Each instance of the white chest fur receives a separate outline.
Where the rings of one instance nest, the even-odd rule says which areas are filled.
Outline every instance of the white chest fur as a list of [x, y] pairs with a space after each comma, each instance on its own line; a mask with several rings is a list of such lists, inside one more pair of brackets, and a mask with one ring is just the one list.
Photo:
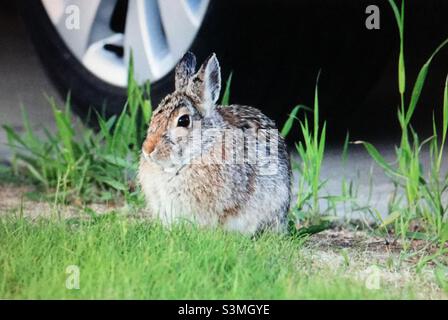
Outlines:
[[177, 222], [193, 222], [200, 225], [217, 225], [218, 221], [217, 217], [207, 211], [207, 204], [199, 198], [192, 196], [192, 189], [195, 183], [191, 181], [189, 176], [183, 171], [173, 171], [167, 172], [160, 168], [158, 165], [142, 160], [139, 176], [140, 183], [146, 196], [148, 208], [153, 216], [161, 220], [161, 222], [167, 225]]

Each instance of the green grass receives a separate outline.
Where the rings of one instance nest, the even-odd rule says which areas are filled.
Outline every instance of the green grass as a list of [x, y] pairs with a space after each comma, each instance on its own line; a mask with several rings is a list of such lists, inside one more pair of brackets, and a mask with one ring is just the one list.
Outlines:
[[[431, 62], [441, 49], [448, 44], [448, 39], [441, 44], [428, 59], [421, 69], [413, 87], [411, 96], [407, 104], [405, 97], [406, 93], [406, 75], [404, 45], [405, 0], [401, 1], [401, 9], [393, 0], [389, 0], [397, 22], [400, 36], [400, 50], [398, 64], [398, 89], [400, 96], [400, 102], [397, 115], [401, 130], [401, 142], [396, 148], [396, 160], [392, 163], [388, 163], [373, 145], [364, 142], [365, 147], [371, 156], [390, 178], [396, 187], [395, 195], [390, 204], [389, 217], [380, 223], [382, 228], [391, 227], [406, 246], [408, 239], [422, 239], [440, 243], [441, 254], [448, 252], [445, 246], [448, 240], [448, 203], [445, 199], [448, 191], [448, 176], [442, 176], [442, 164], [445, 160], [443, 152], [448, 130], [448, 77], [444, 87], [444, 97], [442, 127], [438, 128], [436, 120], [433, 120], [433, 135], [422, 142], [412, 127], [411, 122], [424, 86]], [[425, 165], [422, 160], [422, 150], [425, 146], [429, 146], [430, 162]], [[419, 230], [414, 231], [416, 225]]]
[[5, 184], [9, 183], [8, 184], [29, 183], [25, 177], [21, 179], [11, 171], [11, 168], [5, 164], [1, 163], [0, 164], [0, 183]]
[[[281, 131], [281, 136], [286, 137], [293, 130], [295, 120], [299, 121], [299, 128], [301, 136], [301, 140], [295, 144], [295, 148], [300, 161], [292, 163], [292, 168], [299, 173], [296, 189], [296, 198], [292, 206], [290, 214], [290, 231], [295, 234], [301, 234], [305, 233], [310, 234], [317, 233], [329, 228], [332, 218], [329, 213], [335, 206], [337, 201], [336, 197], [321, 194], [326, 182], [321, 180], [321, 171], [324, 159], [326, 142], [326, 123], [324, 122], [322, 127], [320, 126], [319, 111], [319, 98], [318, 85], [320, 72], [316, 83], [313, 110], [303, 105], [298, 105], [294, 107]], [[303, 120], [298, 119], [298, 114], [301, 109], [312, 113], [312, 124], [310, 125], [306, 114]], [[323, 200], [327, 200], [328, 208], [322, 211], [319, 203]]]
[[[342, 299], [415, 298], [419, 288], [410, 284], [398, 288], [386, 286], [380, 290], [370, 290], [343, 265], [318, 263], [302, 252], [305, 245], [303, 241], [278, 235], [264, 234], [255, 240], [232, 233], [225, 233], [219, 230], [196, 230], [191, 226], [176, 226], [170, 230], [146, 221], [132, 220], [116, 213], [87, 220], [73, 219], [64, 221], [39, 219], [33, 222], [24, 218], [4, 217], [0, 219], [0, 298], [67, 299], [90, 298], [138, 299]], [[78, 266], [80, 271], [79, 290], [70, 290], [65, 287], [67, 277], [66, 268], [72, 265]]]
[[69, 96], [63, 109], [56, 105], [53, 99], [49, 99], [51, 105], [56, 126], [56, 133], [45, 129], [45, 136], [41, 137], [34, 132], [30, 125], [27, 114], [23, 111], [23, 121], [25, 133], [20, 135], [10, 126], [4, 126], [10, 146], [14, 156], [12, 162], [14, 173], [18, 176], [25, 176], [29, 177], [49, 194], [53, 194], [55, 203], [68, 203], [72, 202], [87, 203], [94, 201], [108, 202], [123, 198], [129, 202], [137, 203], [141, 201], [134, 182], [142, 143], [146, 133], [147, 124], [151, 117], [152, 107], [149, 99], [150, 89], [149, 83], [141, 87], [136, 84], [133, 74], [133, 64], [131, 58], [128, 91], [128, 100], [121, 113], [107, 119], [94, 111], [92, 116], [98, 121], [99, 130], [82, 126], [79, 121], [75, 121], [71, 112]]
[[298, 192], [295, 206], [293, 211], [298, 219], [303, 220], [316, 220], [322, 213], [319, 207], [320, 194], [323, 184], [320, 175], [324, 157], [326, 137], [326, 122], [320, 129], [319, 116], [319, 107], [318, 82], [317, 80], [315, 91], [313, 115], [313, 124], [310, 129], [307, 116], [300, 124], [303, 141], [296, 143], [296, 149], [300, 158], [300, 163], [297, 167], [300, 174], [298, 185]]

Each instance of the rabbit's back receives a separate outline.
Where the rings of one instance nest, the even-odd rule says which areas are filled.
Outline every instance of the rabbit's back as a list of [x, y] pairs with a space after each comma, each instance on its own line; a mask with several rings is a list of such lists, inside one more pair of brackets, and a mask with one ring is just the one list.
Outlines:
[[[240, 215], [230, 215], [225, 219], [220, 219], [228, 228], [238, 230], [246, 228], [251, 233], [266, 228], [283, 229], [286, 224], [286, 220], [290, 205], [291, 195], [291, 171], [289, 155], [285, 141], [278, 131], [275, 122], [265, 115], [258, 109], [250, 106], [233, 105], [229, 106], [219, 106], [217, 110], [229, 127], [238, 130], [242, 130], [246, 141], [251, 134], [261, 136], [267, 131], [269, 135], [269, 140], [264, 147], [268, 148], [271, 153], [268, 159], [262, 159], [259, 153], [255, 163], [245, 163], [243, 166], [251, 168], [252, 175], [247, 179], [251, 182], [246, 185], [250, 188], [244, 192], [250, 195], [241, 210]], [[266, 150], [258, 150], [262, 155]]]
[[231, 105], [229, 106], [218, 106], [217, 110], [227, 124], [231, 125], [232, 127], [244, 130], [251, 129], [276, 129], [275, 122], [268, 117], [264, 114], [258, 109], [250, 106], [238, 105]]

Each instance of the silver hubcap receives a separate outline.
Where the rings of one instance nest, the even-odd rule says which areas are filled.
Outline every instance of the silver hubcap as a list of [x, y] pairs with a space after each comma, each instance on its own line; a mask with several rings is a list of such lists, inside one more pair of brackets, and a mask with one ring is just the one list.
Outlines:
[[56, 29], [70, 50], [89, 71], [102, 80], [116, 86], [125, 87], [127, 83], [128, 63], [132, 52], [134, 63], [135, 75], [138, 81], [143, 82], [147, 80], [154, 82], [160, 79], [170, 72], [182, 56], [190, 47], [197, 34], [205, 16], [210, 0], [129, 0], [126, 17], [124, 32], [113, 32], [110, 26], [117, 0], [42, 0], [44, 7]]

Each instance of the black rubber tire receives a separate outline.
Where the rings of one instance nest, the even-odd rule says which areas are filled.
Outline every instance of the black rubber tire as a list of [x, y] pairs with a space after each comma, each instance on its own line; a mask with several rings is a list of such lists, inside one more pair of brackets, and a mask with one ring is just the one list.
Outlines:
[[[319, 86], [321, 118], [327, 120], [333, 137], [338, 134], [343, 137], [348, 130], [362, 134], [369, 131], [379, 131], [375, 122], [394, 123], [396, 110], [392, 106], [397, 105], [397, 94], [386, 94], [380, 102], [367, 98], [375, 85], [392, 88], [396, 87], [395, 67], [398, 50], [398, 36], [394, 17], [387, 1], [379, 0], [357, 0], [345, 1], [323, 0], [212, 0], [202, 26], [191, 49], [200, 62], [212, 52], [216, 52], [221, 65], [223, 81], [234, 70], [231, 92], [231, 102], [258, 107], [281, 126], [294, 105], [298, 104], [313, 105], [315, 81], [320, 69], [321, 73]], [[20, 0], [20, 8], [31, 37], [47, 71], [64, 96], [70, 91], [75, 110], [83, 116], [91, 105], [112, 115], [121, 111], [126, 98], [124, 89], [112, 86], [98, 79], [82, 66], [65, 45], [49, 20], [39, 0]], [[410, 47], [432, 49], [445, 36], [448, 25], [443, 22], [448, 5], [445, 0], [417, 1], [409, 1], [407, 21]], [[164, 78], [152, 84], [152, 101], [155, 106], [162, 97], [173, 89], [173, 76], [171, 72]], [[381, 29], [372, 31], [365, 28], [366, 6], [374, 4], [381, 9]], [[407, 50], [408, 66], [421, 65], [421, 61], [414, 62], [411, 50]], [[291, 141], [298, 136], [298, 129], [291, 136]], [[431, 52], [418, 52], [420, 56], [425, 57]], [[409, 72], [412, 76], [416, 72], [410, 68]]]
[[[221, 62], [224, 80], [231, 71], [235, 70], [231, 96], [233, 102], [253, 105], [263, 110], [280, 124], [284, 121], [288, 112], [295, 103], [311, 104], [312, 93], [318, 71], [322, 67], [321, 90], [327, 93], [322, 98], [323, 115], [333, 116], [335, 100], [344, 108], [345, 113], [351, 112], [362, 100], [372, 83], [377, 79], [386, 56], [378, 49], [368, 54], [358, 54], [363, 47], [352, 46], [364, 36], [369, 41], [378, 36], [367, 32], [346, 32], [354, 24], [362, 24], [364, 15], [362, 6], [350, 4], [340, 5], [328, 0], [276, 1], [245, 1], [233, 0], [219, 1], [213, 0], [210, 5], [201, 29], [191, 49], [198, 57], [199, 62], [215, 50]], [[121, 111], [126, 99], [124, 89], [105, 83], [88, 71], [69, 50], [51, 23], [40, 1], [21, 0], [20, 7], [23, 18], [42, 61], [50, 76], [63, 96], [70, 92], [75, 111], [83, 117], [91, 106], [110, 115]], [[162, 79], [152, 84], [152, 103], [156, 103], [173, 88], [172, 72]], [[343, 21], [331, 29], [321, 23], [328, 21], [330, 25], [338, 19], [336, 13], [347, 11], [354, 17]], [[352, 81], [358, 74], [360, 65], [369, 76]], [[341, 70], [345, 70], [346, 82], [340, 79]], [[355, 64], [349, 65], [355, 57], [359, 59]], [[341, 39], [341, 31], [346, 33]], [[299, 45], [296, 41], [303, 43], [303, 47]], [[372, 59], [377, 52], [377, 57]]]

